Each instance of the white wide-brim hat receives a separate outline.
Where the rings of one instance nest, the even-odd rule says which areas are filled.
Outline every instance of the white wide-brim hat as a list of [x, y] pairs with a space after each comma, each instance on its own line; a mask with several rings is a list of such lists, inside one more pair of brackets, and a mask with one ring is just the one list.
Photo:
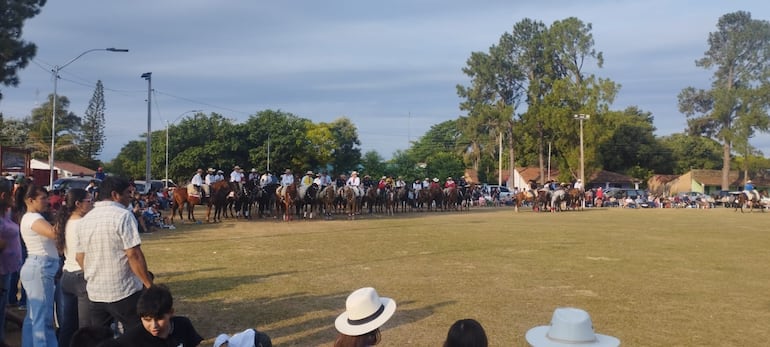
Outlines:
[[529, 344], [534, 347], [568, 347], [572, 346], [589, 347], [616, 347], [620, 345], [620, 340], [614, 337], [594, 333], [592, 321], [588, 313], [582, 309], [574, 308], [557, 308], [554, 312], [552, 317], [551, 324], [547, 326], [540, 326], [530, 329], [526, 334], [526, 339]]
[[346, 311], [339, 315], [335, 321], [335, 327], [341, 333], [350, 336], [359, 336], [375, 330], [381, 326], [392, 317], [396, 309], [396, 302], [392, 299], [379, 296], [375, 289], [370, 287], [365, 287], [357, 290], [350, 294], [346, 301]]

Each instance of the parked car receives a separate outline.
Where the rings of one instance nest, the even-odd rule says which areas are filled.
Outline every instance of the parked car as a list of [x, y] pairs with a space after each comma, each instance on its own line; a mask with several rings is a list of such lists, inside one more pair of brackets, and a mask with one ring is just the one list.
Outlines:
[[74, 188], [80, 188], [84, 189], [87, 187], [91, 180], [96, 180], [98, 185], [102, 181], [91, 177], [67, 177], [65, 178], [61, 178], [54, 181], [51, 190], [58, 190], [62, 191], [66, 193], [69, 189]]
[[[149, 194], [150, 190], [156, 191], [161, 191], [165, 186], [165, 180], [151, 180], [149, 185], [147, 185], [147, 182], [143, 180], [138, 180], [134, 181], [135, 191], [143, 195]], [[172, 189], [176, 187], [176, 184], [171, 180], [169, 180], [168, 185], [169, 189]]]
[[[609, 188], [604, 191], [604, 197], [603, 206], [606, 207], [616, 206], [620, 203], [621, 199], [624, 199], [628, 197], [635, 201], [640, 201], [639, 206], [644, 208], [649, 207], [647, 200], [647, 194], [643, 190], [630, 188]], [[615, 202], [611, 201], [611, 197], [615, 199]]]
[[505, 186], [491, 185], [484, 185], [483, 187], [485, 199], [492, 201], [491, 192], [493, 188], [497, 188], [499, 192], [499, 197], [501, 202], [507, 204], [513, 200], [513, 192]]

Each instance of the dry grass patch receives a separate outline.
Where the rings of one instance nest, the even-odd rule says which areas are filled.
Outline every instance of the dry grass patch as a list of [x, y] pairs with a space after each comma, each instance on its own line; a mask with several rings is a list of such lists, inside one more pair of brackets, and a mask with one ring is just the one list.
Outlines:
[[184, 225], [175, 230], [145, 236], [143, 248], [157, 280], [169, 285], [176, 298], [177, 313], [188, 315], [205, 338], [254, 326], [267, 332], [278, 346], [330, 346], [335, 334], [332, 321], [344, 308], [345, 296], [358, 287], [375, 286], [381, 295], [394, 298], [399, 306], [394, 318], [384, 326], [382, 346], [439, 346], [453, 321], [471, 316], [483, 323], [493, 346], [525, 346], [524, 334], [529, 328], [548, 323], [554, 307], [575, 306], [588, 310], [598, 332], [616, 336], [627, 346], [748, 346], [770, 340], [766, 326], [770, 318], [769, 231], [770, 213], [739, 214], [727, 209], [699, 210], [647, 210], [605, 209], [555, 214], [517, 213], [507, 209], [476, 209], [468, 213], [422, 213], [391, 218], [367, 217], [355, 221], [227, 222], [215, 225]]

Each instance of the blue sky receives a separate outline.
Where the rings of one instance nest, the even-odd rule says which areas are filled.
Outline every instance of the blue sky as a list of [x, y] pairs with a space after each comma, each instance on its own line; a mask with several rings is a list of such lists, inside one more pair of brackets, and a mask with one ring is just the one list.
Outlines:
[[[106, 89], [106, 142], [101, 158], [110, 161], [128, 141], [140, 139], [147, 127], [147, 82], [139, 76], [145, 72], [153, 72], [152, 129], [164, 129], [166, 121], [175, 122], [183, 112], [195, 109], [219, 113], [240, 123], [260, 110], [279, 109], [319, 123], [346, 116], [356, 123], [364, 152], [376, 149], [386, 159], [424, 134], [432, 125], [461, 116], [455, 85], [469, 83], [461, 70], [472, 51], [485, 51], [518, 21], [528, 17], [548, 24], [572, 16], [592, 24], [596, 50], [604, 52], [605, 64], [601, 70], [592, 65], [587, 71], [623, 85], [612, 109], [619, 110], [634, 105], [653, 113], [658, 136], [684, 131], [686, 119], [677, 109], [677, 95], [685, 86], [708, 87], [713, 72], [697, 68], [694, 63], [707, 48], [707, 38], [721, 15], [738, 10], [750, 11], [754, 19], [770, 20], [770, 4], [758, 1], [513, 1], [236, 1], [134, 1], [48, 1], [41, 14], [26, 22], [23, 38], [39, 45], [35, 61], [20, 73], [21, 82], [18, 88], [3, 87], [0, 110], [6, 118], [24, 118], [53, 91], [52, 66], [64, 64], [87, 49], [113, 47], [130, 49], [129, 53], [92, 52], [63, 69], [57, 91], [71, 100], [70, 110], [82, 116], [92, 95], [96, 81], [101, 79]], [[770, 135], [759, 135], [750, 142], [770, 155]]]

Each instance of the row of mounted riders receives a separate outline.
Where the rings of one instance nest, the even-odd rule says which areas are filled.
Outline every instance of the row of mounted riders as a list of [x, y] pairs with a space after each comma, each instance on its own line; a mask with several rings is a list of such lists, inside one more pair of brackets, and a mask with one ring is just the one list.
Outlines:
[[192, 185], [176, 188], [173, 193], [172, 224], [176, 213], [183, 220], [182, 210], [186, 204], [187, 220], [195, 221], [194, 210], [195, 205], [203, 204], [207, 205], [206, 222], [221, 221], [222, 217], [242, 218], [251, 219], [253, 211], [260, 218], [267, 216], [281, 216], [286, 220], [291, 219], [293, 215], [313, 218], [315, 214], [321, 214], [327, 219], [338, 213], [346, 213], [349, 219], [365, 210], [371, 213], [383, 213], [390, 214], [415, 210], [457, 210], [470, 208], [472, 198], [480, 194], [480, 187], [471, 184], [469, 187], [445, 188], [434, 186], [418, 191], [408, 187], [397, 188], [387, 185], [383, 190], [376, 187], [330, 186], [319, 187], [316, 183], [309, 186], [298, 187], [294, 184], [284, 187], [277, 184], [269, 184], [263, 187], [256, 181], [249, 181], [242, 183], [219, 181], [209, 186], [210, 195], [202, 198], [200, 190]]

